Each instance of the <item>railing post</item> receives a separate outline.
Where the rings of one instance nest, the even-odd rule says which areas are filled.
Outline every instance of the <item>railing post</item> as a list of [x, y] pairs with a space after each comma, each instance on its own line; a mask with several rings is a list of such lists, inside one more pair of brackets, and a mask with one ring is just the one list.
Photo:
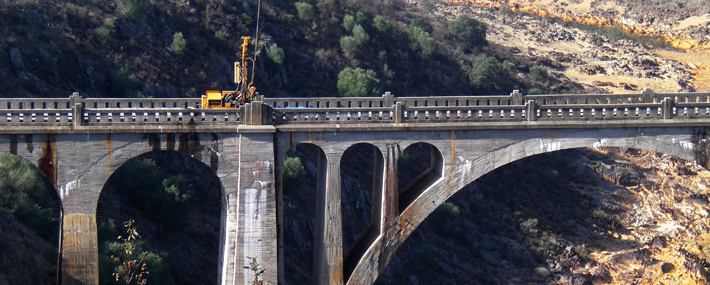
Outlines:
[[82, 126], [83, 124], [83, 99], [79, 93], [80, 92], [74, 92], [72, 96], [70, 98], [73, 119], [72, 120], [72, 125], [75, 127]]
[[524, 103], [523, 98], [523, 94], [518, 91], [520, 90], [512, 90], [514, 91], [510, 94], [512, 101], [511, 99], [513, 105], [523, 105]]
[[651, 89], [647, 88], [642, 92], [642, 99], [643, 103], [652, 103], [653, 101], [654, 92]]
[[394, 102], [394, 99], [390, 92], [388, 91], [382, 96], [383, 100], [383, 107], [388, 107], [394, 105], [393, 100]]
[[404, 111], [404, 107], [402, 103], [403, 102], [396, 102], [394, 108], [394, 114], [395, 118], [394, 119], [395, 123], [403, 123]]
[[527, 121], [536, 121], [537, 119], [537, 108], [536, 104], [534, 100], [528, 100], [526, 104], [525, 103], [526, 109], [526, 117]]
[[662, 102], [662, 109], [663, 119], [672, 119], [673, 117], [673, 111], [674, 103], [671, 97], [665, 97]]
[[272, 107], [268, 105], [264, 104], [260, 101], [253, 101], [240, 107], [240, 114], [243, 119], [244, 124], [249, 125], [264, 125], [272, 123]]

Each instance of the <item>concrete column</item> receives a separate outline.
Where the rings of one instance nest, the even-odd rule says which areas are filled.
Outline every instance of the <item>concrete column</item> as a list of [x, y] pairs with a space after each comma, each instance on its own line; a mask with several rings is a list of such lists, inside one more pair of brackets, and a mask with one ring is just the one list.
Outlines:
[[96, 209], [99, 196], [104, 184], [113, 170], [117, 167], [112, 154], [113, 149], [110, 135], [98, 134], [96, 135], [57, 135], [55, 139], [45, 139], [45, 152], [52, 157], [55, 162], [56, 187], [62, 201], [62, 218], [61, 222], [59, 278], [61, 285], [76, 284], [98, 284], [99, 275], [98, 268], [98, 249], [96, 215]]
[[537, 108], [536, 104], [534, 100], [528, 100], [526, 104], [525, 103], [526, 109], [526, 117], [527, 121], [536, 121], [537, 119]]
[[[257, 278], [265, 284], [278, 284], [278, 264], [276, 206], [276, 199], [274, 169], [273, 126], [241, 126], [238, 130], [239, 134], [236, 138], [227, 138], [224, 144], [230, 147], [220, 152], [226, 156], [219, 160], [228, 160], [233, 164], [237, 165], [236, 169], [223, 169], [221, 166], [217, 173], [225, 187], [226, 215], [224, 219], [225, 235], [223, 239], [220, 272], [220, 284], [252, 284], [255, 272], [249, 269], [250, 258], [255, 258], [264, 272]], [[235, 185], [236, 189], [229, 189], [230, 185]], [[236, 179], [236, 181], [224, 181], [227, 179]]]
[[662, 109], [663, 119], [672, 119], [673, 117], [673, 110], [674, 104], [673, 99], [669, 97], [665, 97], [662, 102]]
[[403, 123], [404, 117], [404, 107], [402, 104], [402, 102], [396, 102], [394, 108], [394, 122], [397, 123]]
[[383, 173], [384, 177], [384, 187], [382, 187], [381, 199], [380, 230], [381, 235], [386, 230], [399, 215], [399, 207], [397, 166], [397, 162], [401, 151], [398, 144], [387, 145], [387, 152], [384, 163], [385, 168]]
[[318, 183], [317, 187], [318, 195], [317, 199], [316, 220], [315, 253], [313, 281], [312, 283], [321, 285], [332, 284], [336, 285], [343, 284], [343, 263], [342, 230], [341, 193], [340, 160], [328, 157], [323, 154], [319, 156], [318, 169]]

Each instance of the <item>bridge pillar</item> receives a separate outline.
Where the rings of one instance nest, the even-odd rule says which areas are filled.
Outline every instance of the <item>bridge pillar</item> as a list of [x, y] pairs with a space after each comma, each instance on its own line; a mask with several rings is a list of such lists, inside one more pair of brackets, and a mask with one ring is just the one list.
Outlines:
[[672, 119], [673, 117], [673, 111], [674, 103], [673, 99], [669, 97], [665, 97], [662, 102], [662, 107], [663, 119]]
[[113, 149], [106, 135], [56, 135], [56, 138], [46, 134], [44, 152], [50, 156], [53, 163], [49, 163], [56, 178], [56, 187], [62, 201], [62, 211], [60, 245], [59, 282], [63, 285], [76, 285], [98, 284], [99, 277], [98, 266], [98, 249], [96, 211], [99, 195], [110, 174], [117, 166], [113, 160], [111, 153]]
[[526, 117], [527, 121], [536, 121], [537, 119], [537, 108], [536, 104], [534, 100], [527, 100], [529, 101], [525, 104], [526, 108]]
[[343, 258], [342, 235], [341, 191], [340, 160], [320, 154], [318, 165], [318, 173], [316, 221], [315, 252], [313, 283], [322, 285], [329, 284], [343, 284]]
[[[241, 125], [237, 130], [239, 134], [233, 138], [225, 140], [223, 147], [228, 150], [220, 152], [225, 156], [219, 160], [227, 160], [236, 167], [232, 169], [219, 168], [218, 173], [225, 188], [225, 214], [223, 224], [224, 231], [220, 264], [220, 285], [251, 284], [256, 278], [266, 284], [278, 284], [278, 254], [275, 180], [274, 126], [257, 126]], [[257, 276], [256, 271], [249, 267], [253, 258], [264, 271]]]

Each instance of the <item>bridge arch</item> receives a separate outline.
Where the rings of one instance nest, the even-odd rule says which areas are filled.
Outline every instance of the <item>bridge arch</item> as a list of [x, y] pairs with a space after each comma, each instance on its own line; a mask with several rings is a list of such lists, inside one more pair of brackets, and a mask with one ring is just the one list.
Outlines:
[[[347, 224], [358, 235], [354, 241], [351, 235], [343, 234], [343, 246], [345, 255], [343, 261], [343, 277], [345, 281], [367, 249], [380, 233], [383, 216], [383, 205], [386, 201], [385, 195], [386, 172], [386, 158], [378, 146], [368, 142], [359, 142], [351, 145], [343, 152], [340, 164], [341, 181], [344, 182], [341, 188], [342, 204], [343, 213], [342, 214], [343, 224]], [[370, 209], [359, 215], [351, 208], [354, 200], [356, 208]], [[363, 177], [366, 180], [357, 181], [347, 180], [355, 175]], [[364, 205], [358, 207], [360, 200]], [[363, 193], [358, 197], [357, 192]]]
[[[113, 171], [100, 192], [96, 210], [100, 283], [109, 283], [116, 264], [106, 257], [119, 254], [111, 245], [119, 235], [125, 237], [126, 232], [123, 223], [128, 220], [134, 220], [141, 235], [141, 251], [149, 251], [148, 264], [152, 269], [146, 279], [151, 283], [197, 283], [201, 282], [216, 283], [220, 277], [216, 274], [200, 274], [200, 272], [218, 272], [219, 268], [221, 240], [224, 229], [225, 211], [221, 211], [224, 207], [225, 200], [224, 189], [218, 176], [207, 164], [184, 152], [173, 150], [152, 150], [131, 158]], [[152, 254], [160, 255], [167, 254], [169, 259], [182, 260], [180, 264], [173, 263], [168, 267], [165, 258], [155, 259]], [[179, 248], [190, 247], [191, 254], [186, 254]], [[189, 270], [194, 267], [200, 270]]]
[[[354, 270], [347, 284], [372, 284], [384, 269], [396, 250], [421, 222], [449, 198], [469, 184], [484, 175], [508, 163], [538, 154], [568, 149], [603, 146], [642, 149], [666, 154], [690, 161], [700, 162], [706, 168], [708, 145], [702, 130], [663, 130], [647, 128], [645, 129], [626, 129], [622, 131], [605, 129], [579, 134], [580, 130], [554, 130], [550, 133], [521, 135], [512, 139], [506, 136], [494, 137], [489, 141], [502, 140], [508, 143], [497, 142], [491, 145], [482, 144], [478, 146], [486, 151], [457, 148], [453, 145], [462, 140], [450, 140], [452, 147], [443, 153], [443, 177], [433, 183], [411, 202], [388, 227], [391, 230], [380, 235], [364, 255]], [[493, 147], [497, 144], [503, 147]], [[452, 131], [452, 138], [456, 135]]]
[[[340, 190], [330, 185], [334, 183], [340, 184], [340, 179], [333, 179], [335, 166], [340, 160], [340, 156], [336, 154], [327, 154], [318, 143], [313, 143], [310, 139], [301, 141], [292, 140], [288, 147], [278, 148], [276, 177], [277, 183], [281, 183], [282, 187], [278, 187], [279, 191], [278, 196], [278, 214], [280, 223], [279, 228], [279, 261], [280, 273], [279, 280], [297, 280], [301, 282], [314, 282], [323, 271], [328, 272], [332, 270], [334, 260], [328, 258], [329, 252], [340, 252], [340, 263], [342, 260], [342, 239], [325, 240], [325, 236], [336, 230], [339, 237], [342, 232], [339, 221], [335, 223], [328, 213], [340, 210]], [[282, 206], [284, 200], [288, 201], [303, 198], [316, 200], [316, 209], [306, 209], [309, 217], [315, 220], [312, 238], [284, 239], [285, 231], [303, 237], [304, 229], [300, 229], [298, 223], [292, 219], [299, 215], [291, 210], [297, 210], [297, 206], [287, 207]], [[290, 189], [294, 182], [284, 174], [287, 158], [299, 158], [298, 161], [306, 170], [304, 183], [315, 183], [315, 193], [304, 192], [303, 189]], [[287, 270], [290, 275], [291, 271], [285, 267], [285, 259], [293, 260], [297, 252], [286, 252], [287, 249], [309, 247], [312, 241], [312, 256], [301, 256], [307, 260], [311, 260], [309, 267], [307, 263], [305, 268], [313, 270], [305, 276], [286, 276]], [[307, 158], [311, 158], [316, 161], [313, 165]], [[296, 244], [300, 240], [304, 240], [304, 244]], [[310, 176], [313, 171], [315, 176]], [[294, 160], [289, 163], [296, 163]]]

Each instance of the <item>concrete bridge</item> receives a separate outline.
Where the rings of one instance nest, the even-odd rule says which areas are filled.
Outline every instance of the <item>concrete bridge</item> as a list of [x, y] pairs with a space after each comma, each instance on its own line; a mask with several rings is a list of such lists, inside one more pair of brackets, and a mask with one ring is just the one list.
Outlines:
[[[517, 92], [504, 96], [395, 97], [389, 94], [370, 98], [263, 98], [237, 109], [199, 109], [199, 99], [84, 99], [76, 93], [68, 99], [0, 99], [0, 150], [21, 156], [36, 164], [56, 187], [62, 204], [59, 276], [61, 284], [98, 284], [98, 254], [96, 212], [100, 191], [112, 172], [129, 160], [146, 152], [165, 150], [185, 153], [201, 161], [216, 173], [222, 185], [223, 203], [219, 284], [246, 284], [254, 279], [245, 256], [256, 257], [266, 271], [262, 276], [266, 284], [284, 283], [284, 232], [281, 178], [281, 164], [286, 151], [299, 144], [313, 144], [319, 148], [316, 223], [313, 284], [372, 284], [400, 245], [430, 213], [463, 187], [485, 174], [505, 164], [528, 156], [570, 148], [609, 146], [636, 148], [665, 153], [707, 166], [710, 117], [710, 93], [654, 93], [648, 90], [638, 94], [610, 95], [523, 95]], [[343, 252], [342, 231], [340, 161], [345, 150], [358, 143], [372, 144], [381, 155], [376, 155], [371, 222], [348, 252]], [[398, 192], [397, 161], [401, 152], [414, 143], [425, 143], [433, 147], [429, 169]]]

